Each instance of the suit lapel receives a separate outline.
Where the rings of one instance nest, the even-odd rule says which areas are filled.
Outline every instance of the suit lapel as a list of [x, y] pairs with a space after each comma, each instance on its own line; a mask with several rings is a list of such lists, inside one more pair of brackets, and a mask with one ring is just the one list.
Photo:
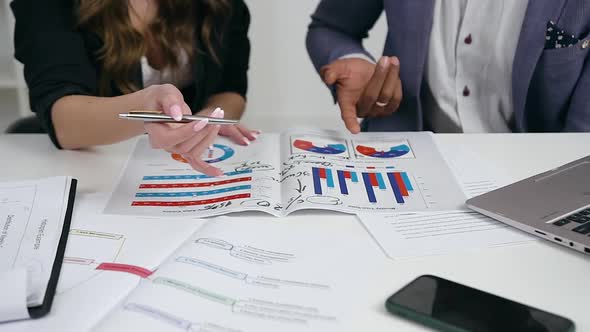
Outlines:
[[408, 1], [403, 0], [401, 1], [392, 1], [386, 4], [385, 8], [388, 16], [389, 32], [385, 47], [385, 51], [386, 55], [395, 55], [399, 57], [402, 64], [400, 70], [400, 74], [404, 79], [404, 84], [412, 87], [411, 89], [415, 94], [419, 91], [429, 46], [430, 38], [430, 34], [432, 27], [434, 8], [434, 0]]
[[404, 87], [404, 98], [400, 107], [400, 111], [389, 117], [368, 122], [369, 129], [373, 131], [394, 131], [423, 130], [423, 121], [419, 103], [421, 86], [429, 45], [433, 19], [435, 0], [415, 0], [411, 1], [403, 0], [384, 1], [384, 8], [386, 12], [389, 30], [383, 55], [394, 55], [399, 57], [401, 63], [400, 74]]
[[551, 20], [557, 22], [562, 9], [567, 0], [529, 0], [528, 6], [519, 39], [513, 65], [512, 82], [514, 114], [515, 114], [517, 130], [522, 131], [527, 131], [524, 121], [524, 115], [527, 92], [537, 63], [543, 51], [545, 42], [545, 35], [547, 22]]

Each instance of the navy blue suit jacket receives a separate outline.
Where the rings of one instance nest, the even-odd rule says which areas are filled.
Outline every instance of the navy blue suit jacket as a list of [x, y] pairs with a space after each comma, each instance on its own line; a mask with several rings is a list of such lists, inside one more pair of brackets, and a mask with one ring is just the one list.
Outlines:
[[[520, 132], [590, 131], [590, 0], [530, 0], [527, 9], [514, 61], [512, 80], [514, 115], [513, 131]], [[384, 49], [384, 55], [399, 57], [401, 63], [400, 76], [403, 85], [404, 97], [399, 111], [388, 117], [366, 120], [363, 129], [372, 131], [423, 130], [422, 105], [421, 96], [424, 92], [424, 72], [433, 18], [434, 0], [322, 0], [313, 16], [307, 38], [308, 51], [317, 70], [344, 55], [351, 53], [367, 53], [361, 43], [384, 10], [389, 29]], [[544, 49], [547, 24], [551, 20], [562, 29], [580, 39], [578, 44], [570, 48]]]

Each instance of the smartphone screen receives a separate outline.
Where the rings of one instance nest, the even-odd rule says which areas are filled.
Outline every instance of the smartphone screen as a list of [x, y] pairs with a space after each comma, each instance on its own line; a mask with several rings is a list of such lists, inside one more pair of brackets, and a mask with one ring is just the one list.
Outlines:
[[433, 276], [421, 276], [390, 297], [386, 303], [387, 309], [391, 312], [422, 323], [440, 330], [451, 331], [483, 331], [556, 332], [567, 332], [574, 331], [574, 324], [568, 319], [503, 298], [441, 278]]

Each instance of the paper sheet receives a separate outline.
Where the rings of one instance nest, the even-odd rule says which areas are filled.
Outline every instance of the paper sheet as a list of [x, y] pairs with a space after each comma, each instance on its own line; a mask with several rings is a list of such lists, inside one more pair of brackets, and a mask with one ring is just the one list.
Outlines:
[[[402, 258], [441, 254], [533, 241], [534, 238], [478, 213], [457, 210], [453, 211], [418, 213], [402, 213], [382, 215], [368, 214], [360, 214], [359, 218], [389, 258]], [[441, 150], [461, 187], [468, 198], [473, 197], [498, 188], [511, 180], [493, 165], [485, 162], [475, 154], [467, 149], [459, 148]]]
[[6, 322], [15, 320], [28, 319], [29, 317], [26, 300], [27, 296], [27, 271], [23, 268], [0, 272], [0, 292], [1, 296], [0, 305], [0, 321]]
[[442, 152], [446, 159], [453, 173], [456, 177], [467, 197], [471, 198], [499, 188], [511, 182], [510, 177], [505, 174], [497, 167], [492, 164], [486, 162], [473, 152], [465, 148], [455, 147], [453, 149], [443, 148]]
[[453, 211], [453, 212], [382, 215], [358, 215], [362, 222], [387, 255], [391, 258], [403, 258], [442, 254], [533, 241], [533, 238], [523, 233], [475, 212]]
[[145, 137], [140, 139], [105, 210], [109, 214], [162, 216], [211, 216], [246, 210], [267, 212], [279, 217], [303, 209], [322, 209], [352, 213], [369, 212], [434, 211], [464, 208], [465, 197], [429, 133], [363, 133], [355, 136], [331, 131], [295, 130], [279, 134], [264, 134], [249, 147], [239, 146], [222, 137], [204, 156], [204, 160], [222, 169], [226, 175], [220, 178], [211, 178], [196, 172], [179, 156], [152, 149]]
[[51, 274], [63, 226], [67, 204], [71, 179], [66, 177], [55, 177], [42, 180], [4, 183], [0, 184], [0, 271], [8, 271], [14, 269], [25, 268], [28, 272], [30, 282], [27, 295], [27, 306], [36, 306], [42, 304]]
[[330, 236], [327, 231], [291, 224], [256, 220], [249, 218], [222, 218], [208, 222], [200, 229], [151, 276], [146, 279], [108, 316], [96, 327], [95, 331], [180, 331], [341, 331], [355, 307], [349, 302], [359, 278], [350, 278], [350, 266], [353, 261], [355, 268], [361, 271], [374, 254], [374, 248], [364, 235], [358, 238]]
[[72, 220], [71, 229], [56, 293], [50, 314], [42, 319], [22, 321], [0, 325], [0, 331], [6, 329], [12, 332], [43, 331], [77, 332], [88, 331], [132, 291], [136, 288], [142, 278], [130, 273], [106, 271], [95, 269], [102, 263], [108, 262], [133, 265], [153, 271], [191, 235], [195, 230], [199, 229], [204, 221], [196, 219], [173, 219], [159, 218], [108, 216], [101, 214], [108, 197], [103, 194], [79, 194], [76, 198], [76, 206]]

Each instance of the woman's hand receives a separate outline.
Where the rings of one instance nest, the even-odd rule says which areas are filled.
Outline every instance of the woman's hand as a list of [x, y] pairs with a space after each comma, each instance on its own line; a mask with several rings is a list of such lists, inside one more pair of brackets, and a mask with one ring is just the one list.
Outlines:
[[[204, 120], [185, 124], [165, 123], [145, 123], [144, 127], [148, 134], [151, 146], [156, 149], [162, 149], [171, 153], [176, 153], [182, 155], [194, 169], [210, 176], [219, 176], [224, 173], [218, 168], [214, 167], [202, 160], [201, 156], [206, 149], [212, 145], [220, 130], [221, 125], [208, 125], [208, 120]], [[144, 95], [144, 99], [146, 102], [143, 107], [161, 111], [179, 121], [181, 120], [183, 114], [192, 114], [189, 106], [185, 103], [181, 92], [175, 86], [168, 84], [160, 85], [151, 86], [141, 91]], [[217, 109], [207, 114], [212, 117], [223, 118], [224, 114], [223, 110]]]
[[220, 135], [225, 136], [231, 139], [234, 143], [242, 145], [250, 145], [251, 141], [257, 140], [255, 139], [262, 133], [258, 130], [251, 130], [240, 124], [235, 125], [230, 125], [232, 126], [226, 125], [221, 127], [219, 133]]
[[[222, 92], [224, 93], [219, 93], [212, 96], [207, 100], [206, 107], [202, 112], [206, 112], [214, 108], [219, 107], [223, 108], [226, 112], [225, 116], [229, 119], [240, 119], [243, 113], [246, 105], [244, 97], [234, 92]], [[245, 146], [250, 144], [251, 141], [254, 141], [261, 132], [257, 130], [251, 130], [242, 125], [238, 124], [239, 125], [227, 125], [221, 126], [220, 133], [223, 136], [230, 138], [234, 143]]]

